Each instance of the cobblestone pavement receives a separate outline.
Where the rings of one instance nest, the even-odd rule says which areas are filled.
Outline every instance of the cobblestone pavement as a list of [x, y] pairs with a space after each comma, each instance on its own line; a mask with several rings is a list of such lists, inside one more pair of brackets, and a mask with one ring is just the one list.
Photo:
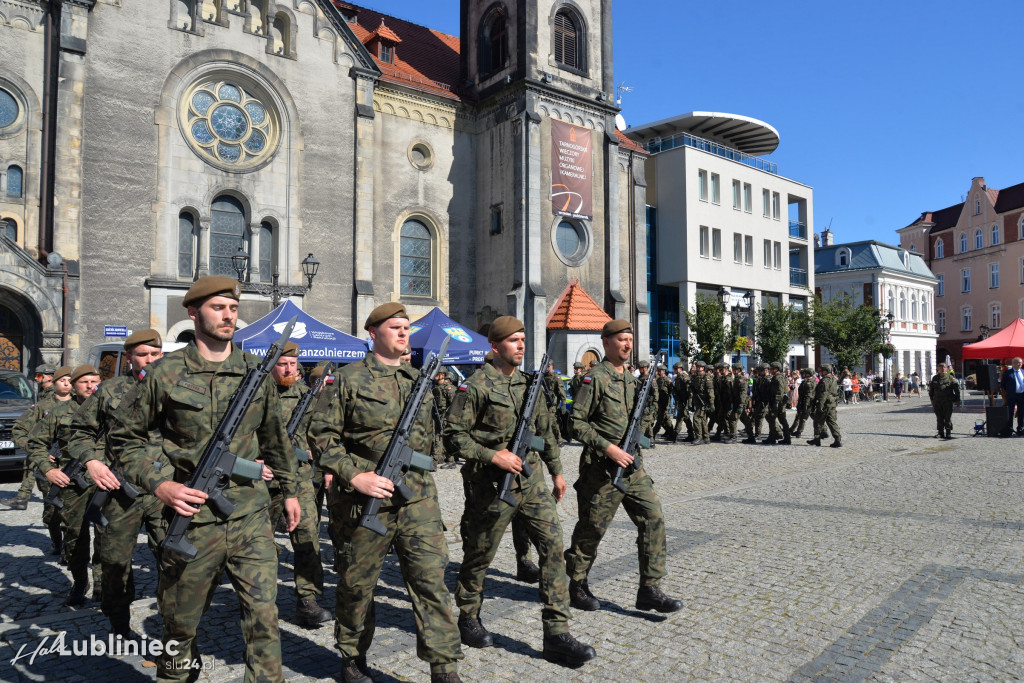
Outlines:
[[[975, 414], [954, 414], [955, 441], [937, 441], [927, 401], [915, 397], [896, 402], [839, 406], [843, 449], [774, 446], [659, 444], [646, 460], [663, 502], [668, 527], [669, 573], [662, 587], [685, 602], [684, 610], [668, 616], [637, 612], [633, 606], [637, 584], [635, 529], [621, 512], [601, 546], [590, 584], [604, 606], [599, 612], [573, 614], [572, 633], [596, 647], [599, 659], [577, 670], [562, 668], [541, 659], [542, 633], [536, 587], [517, 583], [510, 534], [506, 538], [489, 574], [482, 619], [495, 634], [495, 648], [467, 651], [460, 671], [466, 680], [672, 681], [690, 679], [790, 680], [1013, 680], [1024, 678], [1024, 439], [972, 438]], [[37, 497], [26, 511], [0, 511], [0, 680], [123, 681], [155, 677], [141, 657], [62, 657], [44, 652], [10, 663], [19, 651], [28, 656], [46, 638], [45, 649], [63, 631], [67, 642], [106, 637], [105, 622], [94, 607], [67, 611], [57, 598], [71, 586], [68, 573], [43, 552], [48, 544]], [[368, 658], [382, 680], [427, 680], [428, 668], [415, 657], [413, 618], [397, 566], [388, 558], [377, 592], [378, 629]], [[340, 669], [331, 626], [309, 631], [292, 625], [291, 551], [283, 552], [279, 598], [285, 667], [289, 681], [332, 679]], [[242, 670], [237, 601], [227, 584], [218, 590], [199, 631], [206, 681], [239, 681]], [[443, 470], [436, 475], [452, 554], [446, 580], [452, 589], [462, 555], [457, 523], [463, 506], [459, 471]], [[133, 628], [153, 639], [159, 636], [153, 563], [142, 543], [136, 555], [139, 598], [133, 605]], [[559, 506], [567, 540], [577, 515], [573, 491]], [[574, 482], [580, 447], [563, 448], [566, 481]], [[328, 568], [325, 605], [333, 604], [336, 575]], [[0, 495], [11, 495], [17, 484], [4, 484]], [[329, 546], [323, 551], [327, 568], [333, 559]]]

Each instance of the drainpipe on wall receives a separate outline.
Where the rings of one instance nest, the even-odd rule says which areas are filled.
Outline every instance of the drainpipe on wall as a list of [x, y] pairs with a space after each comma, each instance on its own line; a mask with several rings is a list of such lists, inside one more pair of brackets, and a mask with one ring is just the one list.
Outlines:
[[68, 327], [69, 329], [68, 314], [69, 293], [67, 264], [62, 260], [61, 264], [62, 272], [62, 349], [62, 365], [68, 365], [69, 360]]
[[[634, 154], [630, 151], [627, 172], [627, 207], [629, 218], [629, 226], [628, 279], [629, 287], [627, 298], [630, 323], [634, 332], [634, 339], [639, 338], [638, 325], [639, 320], [636, 303], [637, 284], [636, 279], [636, 233], [637, 229], [635, 217], [635, 203], [633, 183], [633, 172]], [[634, 347], [634, 358], [638, 361], [641, 357], [641, 350]], [[642, 353], [646, 356], [650, 353], [650, 349], [644, 349]]]
[[58, 0], [49, 0], [44, 31], [44, 48], [42, 132], [40, 183], [40, 205], [39, 218], [38, 257], [42, 262], [53, 249], [54, 218], [55, 157], [57, 118], [57, 104], [59, 77], [59, 59], [62, 1]]

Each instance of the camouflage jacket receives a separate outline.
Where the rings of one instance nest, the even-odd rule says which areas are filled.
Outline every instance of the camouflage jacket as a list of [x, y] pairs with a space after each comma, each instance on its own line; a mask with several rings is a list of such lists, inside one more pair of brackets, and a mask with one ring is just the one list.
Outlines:
[[683, 410], [687, 409], [690, 398], [690, 380], [677, 374], [673, 381], [673, 387], [674, 397], [676, 402], [677, 410]]
[[[419, 372], [407, 363], [396, 366], [385, 365], [371, 353], [361, 360], [345, 366], [335, 376], [336, 395], [330, 404], [315, 413], [309, 429], [320, 453], [319, 465], [323, 470], [339, 477], [336, 481], [342, 493], [358, 495], [348, 483], [358, 474], [374, 471], [390, 441]], [[430, 452], [433, 430], [433, 394], [429, 392], [421, 407], [408, 442], [409, 448], [425, 454]], [[405, 482], [414, 493], [409, 501], [403, 501], [397, 496], [382, 501], [382, 508], [414, 502], [424, 498], [436, 498], [436, 488], [431, 473], [410, 469], [405, 476]]]
[[759, 376], [754, 379], [753, 390], [753, 398], [760, 408], [766, 408], [770, 405], [772, 398], [772, 389], [771, 378], [767, 376]]
[[798, 397], [797, 408], [800, 413], [808, 413], [810, 409], [813, 392], [816, 387], [814, 378], [804, 378], [798, 388]]
[[96, 392], [86, 400], [75, 414], [69, 427], [68, 450], [70, 457], [86, 462], [93, 460], [99, 460], [109, 465], [113, 463], [113, 452], [108, 453], [106, 447], [106, 434], [112, 426], [112, 420], [118, 419], [120, 405], [126, 397], [139, 383], [130, 375], [123, 375], [101, 382], [98, 386]]
[[788, 386], [788, 382], [785, 376], [781, 371], [771, 377], [769, 388], [769, 404], [778, 407], [785, 407], [789, 390]]
[[49, 404], [58, 402], [51, 393], [49, 397], [45, 398], [40, 397], [38, 401], [27, 409], [16, 421], [12, 427], [12, 438], [16, 446], [28, 452], [28, 438], [37, 421], [47, 409]]
[[928, 388], [929, 397], [932, 402], [945, 403], [957, 403], [961, 401], [959, 382], [951, 375], [947, 373], [940, 373], [933, 376]]
[[812, 403], [812, 413], [822, 413], [835, 408], [837, 399], [837, 381], [834, 375], [830, 374], [821, 379], [815, 387], [814, 396]]
[[50, 461], [49, 452], [54, 443], [59, 443], [62, 455], [66, 453], [66, 440], [68, 433], [67, 428], [80, 405], [73, 394], [71, 399], [64, 401], [54, 400], [41, 406], [41, 412], [28, 437], [26, 449], [30, 464], [43, 474], [55, 468], [55, 464]]
[[663, 409], [667, 407], [672, 397], [673, 391], [672, 380], [667, 376], [658, 376], [655, 381], [658, 390], [657, 397], [657, 402], [659, 409]]
[[439, 415], [443, 422], [454, 398], [454, 392], [449, 383], [443, 384], [435, 384], [432, 390], [435, 405]]
[[[695, 410], [702, 407], [708, 410], [712, 410], [715, 405], [715, 388], [713, 378], [706, 372], [702, 375], [696, 376], [692, 378], [690, 387], [693, 398], [692, 405]], [[697, 398], [699, 396], [701, 400]]]
[[564, 385], [558, 373], [543, 374], [543, 379], [546, 387], [545, 396], [549, 407], [554, 410], [559, 412], [564, 409], [566, 397]]
[[732, 406], [733, 412], [740, 412], [746, 410], [749, 402], [748, 391], [748, 380], [742, 375], [734, 375], [730, 383]]
[[[604, 455], [610, 444], [619, 445], [627, 429], [639, 386], [639, 381], [628, 372], [618, 372], [609, 361], [604, 360], [586, 375], [573, 405], [572, 420], [573, 432], [584, 447], [582, 467], [587, 463], [613, 462]], [[643, 466], [639, 448], [635, 461], [637, 469]]]
[[337, 379], [332, 382], [326, 383], [308, 411], [309, 419], [305, 429], [306, 441], [314, 462], [319, 468], [321, 452], [317, 441], [314, 437], [312, 429], [318, 420], [322, 420], [324, 416], [331, 407], [337, 395]]
[[[527, 388], [527, 376], [517, 369], [509, 376], [502, 375], [493, 365], [487, 364], [459, 386], [452, 404], [444, 434], [445, 444], [450, 451], [467, 460], [466, 475], [493, 481], [497, 472], [488, 466], [497, 451], [507, 448], [522, 409]], [[533, 479], [544, 478], [539, 466], [541, 458], [552, 476], [561, 474], [560, 448], [554, 437], [552, 426], [554, 415], [541, 394], [538, 399], [533, 415], [531, 431], [545, 441], [544, 452], [529, 451], [526, 461], [534, 471]]]
[[[192, 476], [206, 446], [222, 419], [231, 399], [248, 370], [257, 366], [261, 359], [232, 345], [231, 353], [222, 363], [204, 360], [193, 340], [183, 349], [168, 354], [149, 367], [130, 404], [120, 409], [120, 419], [108, 432], [108, 446], [118, 453], [124, 475], [150, 493], [167, 480], [186, 484]], [[272, 379], [266, 378], [243, 417], [230, 446], [230, 451], [238, 457], [248, 460], [263, 459], [272, 470], [286, 498], [297, 497], [296, 460], [287, 439], [278, 396]], [[271, 501], [264, 481], [232, 477], [223, 495], [237, 506], [230, 519], [240, 518], [267, 507]], [[198, 524], [218, 520], [211, 507], [204, 504], [192, 519]], [[152, 430], [160, 434], [160, 450], [147, 448]]]
[[[660, 388], [658, 384], [657, 377], [652, 383], [649, 399], [645, 407], [644, 413], [645, 419], [654, 417], [657, 411], [660, 398]], [[638, 384], [637, 391], [647, 379], [645, 375], [641, 374], [637, 379]]]
[[[281, 407], [283, 420], [286, 428], [298, 403], [311, 389], [300, 379], [290, 387], [276, 386]], [[310, 449], [307, 436], [314, 406], [310, 405], [299, 424], [297, 429], [291, 440], [291, 444], [295, 450], [298, 464], [309, 463], [309, 455]], [[273, 378], [268, 378], [268, 383]]]

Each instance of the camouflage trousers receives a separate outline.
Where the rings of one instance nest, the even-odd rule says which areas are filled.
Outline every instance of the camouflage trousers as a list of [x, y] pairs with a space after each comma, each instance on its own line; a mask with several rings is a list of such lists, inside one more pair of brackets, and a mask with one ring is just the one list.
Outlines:
[[[790, 429], [786, 413], [786, 405], [783, 400], [769, 406], [767, 413], [767, 418], [769, 433], [769, 439], [790, 438]], [[781, 426], [781, 436], [779, 431]]]
[[797, 414], [794, 420], [794, 423], [791, 429], [791, 433], [793, 437], [799, 437], [801, 434], [809, 416], [806, 408], [802, 409], [798, 408]]
[[823, 412], [816, 413], [814, 416], [813, 428], [814, 426], [814, 438], [821, 439], [827, 438], [830, 431], [834, 441], [841, 444], [841, 433], [838, 426], [836, 408], [832, 407]]
[[765, 413], [765, 406], [757, 406], [752, 408], [750, 416], [753, 427], [753, 432], [754, 436], [760, 436], [762, 433], [762, 423]]
[[753, 436], [753, 425], [745, 407], [741, 407], [740, 409], [732, 412], [730, 420], [731, 420], [731, 431], [734, 438], [737, 434], [737, 421], [743, 425], [749, 438]]
[[[301, 512], [299, 524], [289, 535], [292, 547], [295, 577], [295, 594], [299, 600], [322, 596], [324, 579], [319, 543], [320, 515], [317, 505], [316, 488], [313, 483], [312, 467], [308, 463], [299, 463], [297, 472], [298, 496]], [[284, 500], [282, 490], [275, 479], [267, 483], [271, 499], [269, 511], [272, 533], [276, 530], [284, 514]], [[275, 542], [275, 547], [280, 556], [281, 548]]]
[[694, 410], [692, 422], [693, 424], [693, 435], [695, 440], [710, 439], [708, 420], [709, 414], [709, 409], [705, 408], [698, 408]]
[[357, 525], [362, 508], [362, 495], [331, 495], [329, 512], [333, 539], [342, 542], [336, 548], [338, 575], [335, 630], [336, 646], [346, 660], [366, 655], [375, 634], [375, 613], [373, 595], [388, 548], [394, 546], [404, 581], [412, 602], [417, 634], [417, 656], [430, 664], [431, 673], [457, 672], [457, 661], [462, 658], [460, 638], [452, 612], [449, 593], [444, 583], [444, 573], [448, 560], [448, 549], [437, 498], [428, 498], [405, 504], [384, 507], [376, 517], [388, 530], [384, 536]]
[[23, 474], [23, 478], [17, 493], [15, 497], [27, 500], [30, 499], [34, 486], [40, 490], [42, 496], [46, 494], [43, 490], [43, 484], [36, 479], [33, 467], [30, 464], [28, 459], [26, 459]]
[[565, 554], [567, 575], [570, 579], [579, 583], [585, 582], [596, 557], [598, 546], [621, 504], [638, 530], [637, 540], [640, 581], [643, 586], [655, 585], [666, 573], [666, 539], [665, 522], [660, 501], [653, 487], [653, 479], [641, 468], [622, 477], [628, 491], [624, 494], [612, 485], [611, 481], [614, 465], [605, 455], [585, 452], [580, 467], [580, 477], [574, 485], [577, 495], [579, 518], [573, 531], [571, 545]]
[[[729, 423], [732, 411], [724, 406], [718, 410], [716, 417], [716, 435], [730, 435], [730, 430]], [[733, 433], [734, 431], [734, 423], [733, 425]]]
[[673, 425], [670, 418], [668, 403], [658, 406], [654, 430], [655, 436], [660, 430], [667, 436], [673, 433]]
[[435, 463], [438, 465], [448, 462], [454, 462], [456, 458], [447, 452], [447, 451], [440, 436], [440, 432], [435, 429], [435, 437], [432, 442], [431, 452], [431, 456]]
[[[55, 507], [51, 505], [44, 505], [41, 518], [43, 522], [47, 527], [51, 538], [61, 539], [62, 535], [61, 531], [62, 523], [60, 511]], [[45, 499], [49, 492], [51, 485], [48, 481], [44, 482], [37, 480], [42, 497]]]
[[160, 553], [159, 546], [165, 536], [167, 523], [163, 516], [164, 505], [156, 496], [144, 494], [132, 501], [122, 494], [114, 492], [101, 512], [108, 521], [108, 526], [101, 531], [97, 527], [96, 538], [97, 553], [102, 567], [102, 593], [101, 610], [112, 622], [130, 619], [130, 606], [135, 597], [135, 588], [132, 560], [140, 528], [144, 525], [147, 533], [148, 546], [159, 566]]
[[517, 562], [530, 560], [532, 545], [526, 523], [522, 519], [521, 515], [518, 514], [512, 517], [511, 525], [513, 546], [515, 551]]
[[195, 558], [189, 559], [173, 552], [162, 552], [157, 597], [163, 625], [162, 642], [178, 641], [178, 655], [162, 654], [157, 659], [157, 679], [163, 681], [185, 681], [197, 673], [188, 668], [190, 662], [200, 662], [200, 654], [195, 635], [201, 618], [210, 605], [222, 573], [226, 570], [239, 601], [242, 637], [245, 644], [245, 682], [283, 681], [277, 602], [277, 558], [267, 510], [263, 509], [236, 519], [189, 526], [187, 538], [198, 550]]
[[673, 432], [677, 437], [681, 431], [681, 427], [685, 424], [687, 432], [687, 436], [694, 436], [693, 425], [688, 412], [685, 408], [677, 408], [677, 417], [675, 422]]
[[460, 526], [464, 555], [455, 590], [455, 601], [463, 616], [478, 617], [482, 605], [486, 571], [493, 560], [505, 531], [512, 519], [518, 519], [537, 548], [540, 572], [539, 589], [544, 635], [568, 633], [569, 597], [563, 554], [563, 536], [555, 501], [543, 479], [543, 472], [536, 471], [532, 481], [525, 482], [521, 488], [510, 491], [517, 504], [509, 505], [498, 498], [494, 480], [464, 475], [465, 507]]
[[936, 417], [937, 430], [941, 433], [945, 431], [952, 432], [952, 417], [954, 405], [953, 402], [945, 401], [941, 402], [935, 402], [931, 404]]
[[[64, 507], [60, 510], [61, 528], [63, 536], [63, 555], [74, 581], [81, 582], [87, 580], [90, 560], [90, 531], [91, 523], [85, 520], [85, 511], [92, 494], [96, 489], [95, 485], [90, 485], [83, 493], [72, 483], [62, 489], [59, 495]], [[94, 591], [102, 586], [102, 569], [97, 546], [93, 548], [92, 561], [92, 575]]]
[[656, 418], [657, 416], [655, 411], [646, 411], [641, 422], [641, 428], [642, 434], [652, 441], [653, 441], [654, 437]]

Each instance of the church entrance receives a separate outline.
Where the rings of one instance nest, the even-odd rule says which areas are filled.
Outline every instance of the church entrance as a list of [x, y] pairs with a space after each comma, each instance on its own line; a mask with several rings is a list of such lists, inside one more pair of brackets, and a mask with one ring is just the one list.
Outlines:
[[19, 317], [10, 309], [0, 304], [0, 369], [22, 371], [22, 358], [24, 339], [24, 331]]
[[583, 355], [581, 362], [584, 366], [584, 368], [589, 368], [589, 364], [593, 361], [596, 362], [600, 362], [600, 358], [596, 352], [592, 350], [587, 350]]

